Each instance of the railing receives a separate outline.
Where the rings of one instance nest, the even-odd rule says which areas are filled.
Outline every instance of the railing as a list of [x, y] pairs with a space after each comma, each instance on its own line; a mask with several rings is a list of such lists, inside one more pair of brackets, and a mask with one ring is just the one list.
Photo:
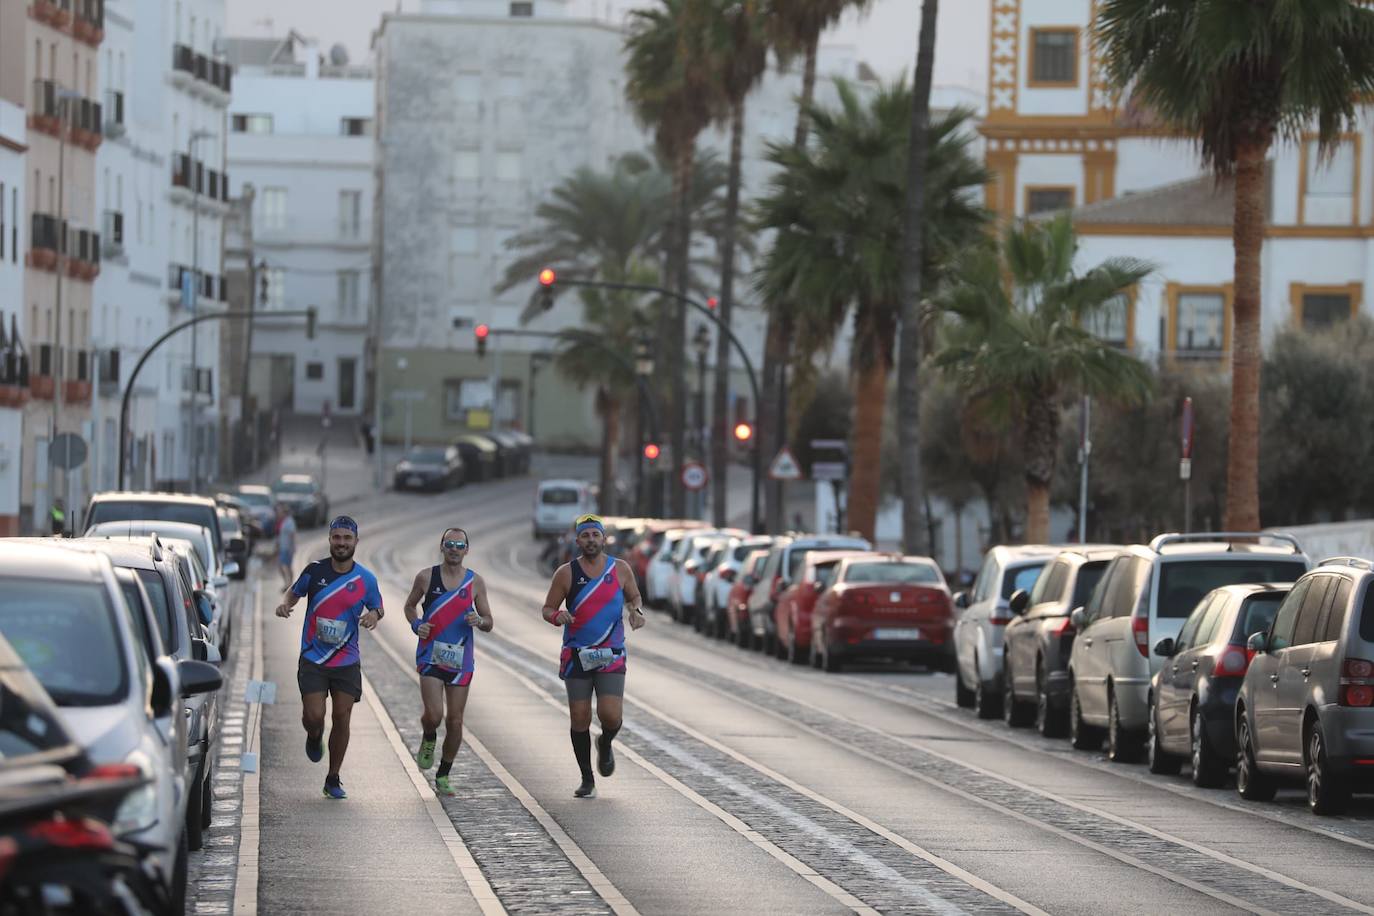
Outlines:
[[104, 111], [107, 119], [104, 125], [104, 133], [109, 136], [115, 137], [123, 135], [125, 128], [124, 103], [124, 93], [112, 89], [106, 90]]
[[123, 215], [121, 211], [113, 210], [105, 210], [103, 217], [103, 234], [107, 249], [116, 250], [123, 250]]
[[212, 59], [206, 55], [198, 53], [188, 46], [176, 43], [173, 47], [173, 71], [182, 72], [225, 93], [232, 92], [232, 67], [226, 62]]
[[66, 225], [50, 214], [36, 212], [32, 214], [30, 237], [30, 248], [65, 253], [67, 246], [64, 239]]

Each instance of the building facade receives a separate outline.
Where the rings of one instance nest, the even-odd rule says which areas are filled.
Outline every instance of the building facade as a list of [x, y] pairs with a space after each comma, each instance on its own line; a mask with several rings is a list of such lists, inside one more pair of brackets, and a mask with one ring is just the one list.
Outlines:
[[[23, 452], [23, 408], [29, 396], [27, 365], [23, 348], [24, 289], [25, 269], [22, 255], [28, 241], [24, 223], [25, 201], [26, 122], [20, 98], [6, 98], [0, 82], [0, 536], [11, 536], [20, 533], [21, 475]], [[0, 56], [5, 53], [5, 46], [0, 42]], [[0, 30], [9, 25], [0, 19]], [[6, 10], [0, 6], [0, 17]]]

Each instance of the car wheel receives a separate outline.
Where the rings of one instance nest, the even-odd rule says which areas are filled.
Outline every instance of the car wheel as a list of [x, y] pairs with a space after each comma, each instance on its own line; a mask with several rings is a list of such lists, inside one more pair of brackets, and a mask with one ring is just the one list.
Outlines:
[[1102, 738], [1100, 729], [1085, 722], [1083, 718], [1075, 683], [1071, 688], [1069, 723], [1071, 746], [1079, 750], [1099, 750]]
[[1257, 801], [1268, 801], [1273, 799], [1277, 789], [1277, 785], [1273, 778], [1259, 770], [1256, 762], [1250, 728], [1243, 709], [1238, 709], [1237, 714], [1238, 718], [1237, 733], [1237, 791], [1243, 799]]
[[204, 778], [195, 788], [191, 794], [187, 804], [185, 818], [185, 840], [187, 848], [191, 851], [198, 851], [202, 849], [204, 844], [202, 800], [201, 794], [204, 786], [208, 781], [208, 773], [204, 773]]
[[974, 696], [974, 709], [979, 719], [993, 719], [1001, 716], [1001, 697], [1000, 692], [996, 691], [992, 684], [983, 681], [976, 656], [974, 662], [975, 685]]
[[1063, 713], [1052, 704], [1049, 696], [1046, 678], [1043, 668], [1043, 664], [1037, 663], [1037, 678], [1035, 724], [1037, 730], [1042, 736], [1054, 738], [1062, 736], [1065, 730]]
[[1190, 718], [1190, 739], [1192, 774], [1192, 780], [1195, 785], [1205, 788], [1214, 788], [1220, 786], [1226, 775], [1226, 763], [1215, 751], [1208, 740], [1204, 721], [1200, 709], [1193, 708]]
[[833, 650], [833, 646], [827, 641], [824, 644], [824, 652], [822, 658], [822, 670], [828, 673], [840, 672], [842, 664], [838, 656]]
[[1313, 814], [1321, 816], [1339, 815], [1345, 811], [1350, 801], [1350, 789], [1345, 779], [1333, 771], [1327, 755], [1323, 731], [1320, 722], [1314, 721], [1309, 724], [1306, 740], [1306, 764], [1309, 807]]
[[184, 916], [186, 909], [189, 860], [187, 838], [184, 833], [180, 836], [178, 852], [174, 864], [169, 891], [170, 897], [170, 913], [174, 916]]
[[1181, 765], [1181, 760], [1163, 749], [1160, 744], [1160, 737], [1157, 718], [1157, 708], [1153, 695], [1149, 702], [1148, 722], [1147, 761], [1150, 772], [1159, 775], [1175, 775], [1179, 772]]
[[955, 677], [956, 695], [956, 704], [962, 708], [971, 708], [974, 706], [975, 698], [974, 692], [968, 689], [964, 684], [956, 663]]
[[1119, 763], [1136, 761], [1140, 758], [1141, 743], [1137, 736], [1124, 728], [1120, 721], [1120, 713], [1114, 690], [1110, 690], [1108, 696], [1108, 714], [1107, 755], [1109, 760]]
[[1008, 727], [1015, 728], [1024, 727], [1032, 723], [1032, 709], [1026, 704], [1018, 701], [1015, 694], [1011, 668], [1009, 659], [1004, 659], [1002, 709], [1004, 720]]
[[200, 802], [201, 808], [201, 821], [203, 829], [207, 829], [212, 825], [213, 813], [213, 807], [212, 774], [208, 772], [203, 782]]
[[761, 639], [761, 648], [765, 655], [772, 656], [776, 656], [777, 652], [777, 637], [775, 632], [766, 632]]

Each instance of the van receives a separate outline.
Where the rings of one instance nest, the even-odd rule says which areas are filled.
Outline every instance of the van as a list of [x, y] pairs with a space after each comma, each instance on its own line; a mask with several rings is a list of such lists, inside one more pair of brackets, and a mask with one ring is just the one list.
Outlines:
[[549, 536], [554, 536], [570, 531], [577, 517], [596, 511], [591, 486], [587, 481], [568, 479], [542, 480], [537, 489], [534, 510], [533, 535], [535, 540]]

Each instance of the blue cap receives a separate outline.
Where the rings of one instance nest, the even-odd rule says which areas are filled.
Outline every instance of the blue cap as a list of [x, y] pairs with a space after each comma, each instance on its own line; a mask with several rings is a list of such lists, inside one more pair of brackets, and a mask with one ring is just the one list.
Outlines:
[[354, 519], [346, 515], [340, 515], [333, 519], [329, 525], [329, 530], [344, 529], [352, 531], [356, 536], [358, 533], [358, 525]]

